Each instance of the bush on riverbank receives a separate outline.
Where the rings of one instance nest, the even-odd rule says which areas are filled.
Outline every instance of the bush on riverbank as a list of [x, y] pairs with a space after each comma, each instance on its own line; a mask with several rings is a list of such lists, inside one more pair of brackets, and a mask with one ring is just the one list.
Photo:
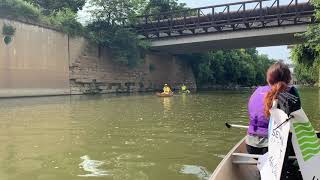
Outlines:
[[22, 0], [0, 0], [0, 15], [5, 17], [16, 18], [23, 18], [27, 20], [39, 21], [40, 19], [41, 13], [40, 9], [36, 7], [29, 3]]
[[84, 28], [77, 20], [77, 14], [75, 13], [71, 10], [67, 8], [65, 8], [63, 9], [58, 11], [50, 14], [50, 15], [45, 18], [48, 23], [53, 25], [59, 27], [62, 31], [66, 33], [72, 37], [76, 36], [80, 36], [84, 34]]
[[62, 9], [58, 11], [52, 12], [51, 14], [47, 15], [42, 14], [42, 12], [40, 8], [30, 3], [23, 0], [0, 0], [0, 16], [6, 18], [15, 19], [32, 23], [41, 24], [45, 26], [49, 26], [60, 30], [72, 36], [79, 35], [83, 34], [83, 28], [81, 24], [77, 21], [77, 17], [76, 13], [67, 8]]

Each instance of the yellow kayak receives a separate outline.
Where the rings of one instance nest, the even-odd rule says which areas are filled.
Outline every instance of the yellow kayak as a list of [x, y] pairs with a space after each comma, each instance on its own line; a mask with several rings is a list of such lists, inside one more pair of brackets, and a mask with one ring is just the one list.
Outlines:
[[173, 96], [173, 92], [169, 93], [170, 94], [164, 93], [158, 93], [160, 92], [156, 93], [156, 96], [161, 97], [172, 97]]

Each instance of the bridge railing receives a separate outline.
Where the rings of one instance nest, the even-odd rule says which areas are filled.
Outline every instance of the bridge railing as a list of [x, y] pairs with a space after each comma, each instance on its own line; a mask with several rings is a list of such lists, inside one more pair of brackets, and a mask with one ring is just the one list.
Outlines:
[[210, 31], [210, 28], [214, 28], [214, 31], [236, 30], [246, 28], [254, 28], [263, 27], [271, 23], [277, 22], [275, 25], [279, 26], [288, 21], [293, 21], [293, 23], [301, 23], [300, 21], [305, 17], [309, 17], [313, 16], [314, 10], [313, 6], [311, 4], [310, 0], [291, 0], [289, 3], [283, 4], [284, 0], [250, 0], [252, 1], [247, 1], [203, 7], [155, 14], [149, 14], [137, 17], [133, 26], [137, 33], [144, 35], [147, 38], [153, 38], [164, 36], [181, 35], [192, 34]]

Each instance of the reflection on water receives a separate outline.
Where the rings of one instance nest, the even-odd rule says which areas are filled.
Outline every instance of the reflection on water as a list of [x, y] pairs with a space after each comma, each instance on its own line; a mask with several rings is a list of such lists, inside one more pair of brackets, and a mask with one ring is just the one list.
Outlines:
[[90, 174], [79, 175], [77, 176], [83, 177], [87, 177], [94, 176], [98, 177], [99, 176], [105, 176], [110, 175], [104, 170], [98, 169], [100, 166], [104, 164], [104, 162], [103, 161], [93, 160], [90, 159], [89, 156], [85, 155], [86, 156], [79, 157], [84, 161], [79, 164], [79, 166], [80, 168], [87, 172], [90, 172]]
[[[188, 95], [176, 95], [170, 98], [160, 98], [150, 94], [126, 96], [103, 95], [99, 96], [77, 96], [7, 99], [0, 99], [0, 180], [71, 180], [94, 179], [90, 176], [100, 176], [95, 178], [106, 180], [194, 180], [205, 179], [214, 169], [231, 147], [246, 134], [245, 130], [239, 129], [224, 129], [224, 122], [247, 124], [247, 101], [250, 93], [245, 91], [214, 91]], [[304, 89], [300, 91], [302, 99], [302, 104], [309, 118], [316, 128], [320, 128], [319, 93], [319, 89]], [[90, 156], [82, 156], [89, 153]], [[77, 175], [89, 176], [83, 177]]]
[[222, 159], [226, 156], [225, 155], [219, 154], [214, 154], [212, 155]]
[[168, 113], [172, 112], [171, 111], [171, 97], [161, 97], [162, 103], [163, 103], [164, 115], [166, 118], [168, 116]]
[[190, 94], [182, 93], [181, 96], [182, 101], [182, 105], [185, 106], [186, 104], [186, 103], [188, 96], [192, 95]]
[[195, 175], [199, 180], [208, 180], [210, 177], [211, 173], [207, 171], [208, 170], [204, 167], [192, 165], [183, 165], [180, 171], [180, 173], [185, 174], [191, 175]]

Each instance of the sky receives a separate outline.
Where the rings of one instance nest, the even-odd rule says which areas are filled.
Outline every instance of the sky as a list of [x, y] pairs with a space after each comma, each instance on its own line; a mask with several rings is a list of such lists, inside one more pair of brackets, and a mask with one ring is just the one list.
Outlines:
[[[274, 46], [270, 47], [257, 47], [258, 52], [261, 54], [265, 54], [269, 56], [270, 58], [278, 60], [280, 59], [283, 60], [288, 63], [291, 63], [290, 58], [290, 50], [287, 49], [287, 46]], [[187, 6], [192, 8], [208, 6], [213, 5], [229, 3], [238, 2], [244, 0], [179, 0], [179, 2], [184, 3], [186, 3]], [[79, 13], [79, 16], [80, 20], [88, 20], [88, 13], [86, 13], [88, 7], [84, 7], [84, 10]], [[280, 4], [287, 4], [292, 0], [280, 0]], [[299, 2], [304, 2], [308, 0], [306, 0], [299, 0]], [[273, 4], [273, 1], [268, 2]]]

